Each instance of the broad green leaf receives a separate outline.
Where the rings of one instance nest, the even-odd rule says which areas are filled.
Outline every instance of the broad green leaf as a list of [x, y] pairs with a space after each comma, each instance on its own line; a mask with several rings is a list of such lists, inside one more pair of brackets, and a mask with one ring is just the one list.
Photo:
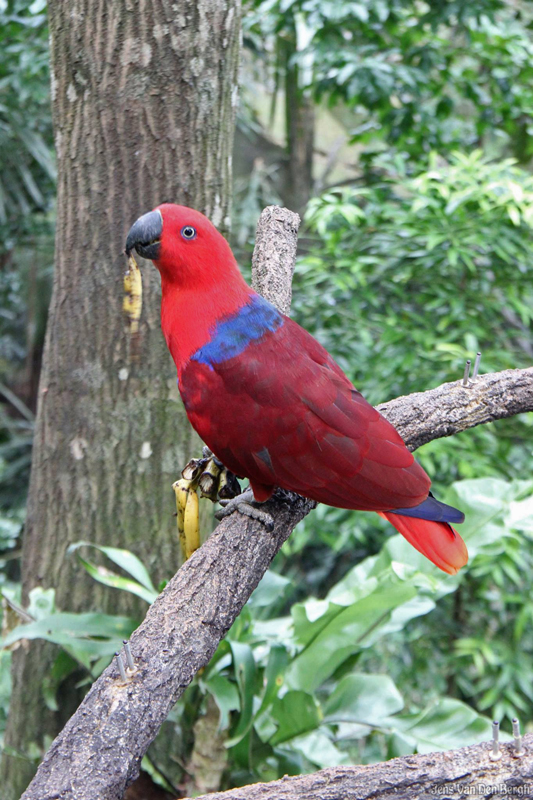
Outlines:
[[[409, 742], [421, 753], [427, 753], [437, 750], [448, 750], [479, 743], [484, 740], [490, 741], [492, 733], [492, 721], [478, 714], [470, 707], [458, 700], [450, 698], [443, 698], [419, 714], [396, 716], [391, 724], [401, 735], [403, 739]], [[502, 741], [507, 741], [510, 737], [501, 734]]]
[[308, 693], [301, 691], [289, 691], [281, 698], [276, 698], [271, 708], [271, 716], [277, 727], [276, 733], [270, 738], [270, 744], [274, 746], [307, 732], [313, 730], [319, 726], [322, 719], [320, 710], [314, 698]]
[[458, 529], [466, 542], [471, 558], [488, 546], [511, 534], [503, 523], [512, 498], [510, 482], [494, 478], [466, 480], [453, 484], [447, 495], [447, 501], [459, 508], [465, 512], [465, 521]]
[[301, 753], [308, 761], [320, 768], [332, 767], [352, 763], [349, 755], [337, 748], [325, 730], [319, 728], [306, 734], [294, 738], [287, 742], [285, 747], [290, 746], [291, 750]]
[[509, 507], [508, 524], [512, 527], [519, 530], [531, 533], [533, 533], [533, 494], [532, 496], [520, 501], [511, 502]]
[[248, 602], [251, 607], [267, 607], [273, 604], [282, 597], [286, 589], [291, 582], [289, 579], [271, 570], [267, 570], [257, 587], [252, 594]]
[[393, 610], [412, 599], [416, 594], [416, 588], [407, 584], [399, 583], [395, 585], [380, 586], [370, 595], [345, 608], [338, 607], [335, 614], [310, 643], [293, 661], [286, 674], [286, 683], [293, 688], [314, 691], [350, 656], [380, 636], [380, 628], [388, 623]]
[[36, 14], [40, 13], [45, 10], [47, 4], [46, 0], [35, 0], [30, 6], [28, 11], [32, 14]]
[[520, 211], [517, 207], [513, 205], [509, 205], [507, 208], [509, 216], [513, 224], [518, 227], [520, 224], [521, 218]]
[[353, 673], [342, 678], [324, 706], [326, 721], [349, 721], [374, 727], [378, 727], [384, 723], [386, 718], [402, 710], [404, 703], [403, 699], [390, 677], [386, 675], [371, 675], [359, 673]]
[[229, 726], [230, 712], [240, 708], [240, 703], [239, 692], [237, 686], [225, 677], [219, 674], [215, 674], [203, 683], [207, 691], [211, 693], [220, 711], [220, 722], [219, 726], [220, 730], [227, 730]]
[[289, 661], [289, 657], [286, 648], [281, 644], [273, 644], [271, 647], [264, 677], [265, 688], [260, 708], [257, 713], [257, 716], [263, 712], [274, 700], [284, 683], [284, 675]]

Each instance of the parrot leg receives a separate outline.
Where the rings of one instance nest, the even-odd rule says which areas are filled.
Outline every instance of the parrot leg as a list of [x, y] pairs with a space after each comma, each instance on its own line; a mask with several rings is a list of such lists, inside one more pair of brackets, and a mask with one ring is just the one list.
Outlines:
[[263, 524], [268, 531], [272, 531], [274, 527], [274, 521], [271, 515], [258, 508], [258, 503], [254, 499], [254, 495], [252, 489], [248, 488], [241, 494], [229, 500], [222, 500], [220, 504], [224, 507], [215, 513], [215, 517], [220, 520], [236, 511], [259, 521]]

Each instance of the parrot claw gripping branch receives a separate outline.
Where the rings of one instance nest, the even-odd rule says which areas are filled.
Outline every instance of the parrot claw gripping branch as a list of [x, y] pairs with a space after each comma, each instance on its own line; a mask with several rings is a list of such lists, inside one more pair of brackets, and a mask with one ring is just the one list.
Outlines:
[[260, 519], [269, 528], [273, 520], [258, 507], [279, 488], [335, 507], [375, 511], [389, 521], [413, 546], [446, 573], [455, 574], [467, 561], [466, 545], [452, 526], [464, 520], [462, 512], [438, 501], [430, 492], [430, 480], [392, 425], [362, 397], [330, 355], [309, 333], [283, 314], [245, 283], [228, 243], [204, 215], [187, 207], [166, 203], [138, 218], [127, 235], [126, 248], [132, 273], [133, 250], [152, 261], [162, 277], [161, 326], [177, 370], [179, 391], [191, 424], [209, 448], [201, 459], [191, 460], [175, 485], [178, 528], [185, 558], [199, 546], [198, 488], [212, 500], [234, 497], [240, 489], [235, 476], [249, 479], [250, 489], [216, 514], [219, 518], [237, 510]]

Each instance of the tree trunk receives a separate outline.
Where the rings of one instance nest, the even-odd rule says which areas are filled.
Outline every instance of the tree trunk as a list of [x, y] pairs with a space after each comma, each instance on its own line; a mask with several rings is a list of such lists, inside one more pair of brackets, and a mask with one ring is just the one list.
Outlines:
[[[121, 313], [124, 236], [136, 217], [163, 201], [176, 201], [202, 210], [220, 227], [228, 227], [231, 184], [231, 161], [240, 41], [240, 0], [199, 0], [97, 3], [50, 0], [52, 95], [59, 174], [57, 210], [56, 267], [40, 390], [23, 558], [23, 603], [34, 586], [56, 587], [56, 605], [63, 610], [139, 611], [139, 603], [124, 593], [112, 593], [89, 578], [65, 552], [69, 544], [80, 539], [132, 549], [145, 563], [155, 582], [172, 575], [179, 560], [171, 483], [197, 445], [178, 396], [173, 367], [159, 328], [159, 280], [150, 265], [145, 269], [140, 361], [132, 364]], [[35, 770], [33, 758], [44, 750], [44, 736], [56, 733], [68, 709], [55, 714], [45, 707], [40, 687], [56, 653], [51, 647], [33, 646], [16, 650], [13, 660], [13, 692], [0, 783], [4, 800], [17, 800]]]
[[294, 61], [297, 51], [295, 31], [293, 36], [286, 38], [283, 42], [285, 62], [285, 110], [287, 145], [289, 156], [288, 166], [289, 170], [288, 205], [293, 210], [302, 215], [313, 191], [313, 171], [315, 120], [315, 107], [310, 90], [300, 86], [300, 68]]

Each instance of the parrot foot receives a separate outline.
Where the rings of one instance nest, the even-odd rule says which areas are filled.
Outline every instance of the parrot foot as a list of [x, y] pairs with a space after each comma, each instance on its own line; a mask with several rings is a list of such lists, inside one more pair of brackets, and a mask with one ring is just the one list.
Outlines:
[[257, 507], [258, 503], [255, 501], [252, 489], [248, 488], [241, 494], [229, 500], [222, 500], [220, 504], [224, 507], [215, 513], [215, 518], [221, 520], [236, 511], [259, 521], [264, 525], [267, 531], [272, 531], [274, 527], [274, 521], [271, 515]]

